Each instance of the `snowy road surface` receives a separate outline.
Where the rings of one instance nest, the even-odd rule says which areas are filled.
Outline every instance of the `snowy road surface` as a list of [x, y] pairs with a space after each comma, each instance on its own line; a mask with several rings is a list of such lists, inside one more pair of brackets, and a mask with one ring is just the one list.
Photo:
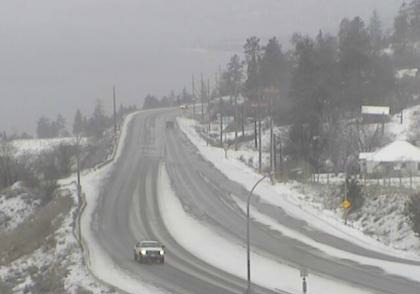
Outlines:
[[[164, 292], [208, 294], [221, 293], [243, 293], [247, 283], [231, 270], [217, 266], [206, 259], [198, 257], [177, 241], [170, 227], [165, 225], [158, 203], [159, 168], [164, 162], [175, 193], [187, 214], [210, 228], [214, 232], [236, 244], [244, 244], [245, 236], [245, 217], [234, 197], [244, 198], [247, 192], [242, 186], [229, 180], [208, 162], [204, 161], [195, 148], [179, 129], [165, 129], [165, 121], [178, 115], [176, 110], [157, 110], [137, 113], [128, 124], [126, 137], [118, 156], [100, 190], [96, 208], [92, 209], [93, 213], [90, 228], [93, 233], [92, 237], [101, 249], [118, 268], [134, 279], [159, 288]], [[282, 234], [254, 221], [251, 225], [252, 235], [252, 245], [254, 252], [275, 263], [285, 265], [289, 272], [296, 272], [297, 277], [289, 280], [291, 284], [299, 280], [299, 267], [305, 267], [315, 276], [360, 289], [368, 293], [400, 293], [409, 294], [420, 293], [420, 283], [400, 276], [387, 274], [378, 267], [362, 265], [353, 260], [337, 258], [308, 245], [301, 241]], [[279, 209], [271, 212], [282, 225], [308, 237], [362, 256], [398, 262], [404, 262], [399, 259], [360, 247], [347, 241], [309, 227], [301, 220], [296, 219]], [[136, 241], [142, 239], [157, 239], [167, 246], [166, 265], [141, 265], [133, 261], [132, 248]], [[255, 293], [284, 293], [271, 290], [271, 286], [256, 280]], [[292, 293], [300, 287], [293, 285], [282, 289]], [[190, 231], [185, 227], [185, 235], [200, 232]], [[217, 254], [210, 248], [208, 255]], [[247, 270], [235, 268], [236, 272]], [[410, 264], [420, 266], [415, 261]], [[112, 275], [107, 282], [112, 283]], [[203, 241], [206, 233], [204, 229]]]

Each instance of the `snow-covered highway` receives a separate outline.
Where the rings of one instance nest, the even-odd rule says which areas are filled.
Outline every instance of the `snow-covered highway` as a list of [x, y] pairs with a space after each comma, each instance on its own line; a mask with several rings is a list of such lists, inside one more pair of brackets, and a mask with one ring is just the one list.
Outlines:
[[[97, 191], [85, 181], [88, 208], [83, 218], [87, 223], [82, 228], [88, 242], [94, 242], [109, 259], [112, 269], [127, 276], [132, 280], [149, 286], [141, 293], [156, 292], [212, 294], [217, 293], [243, 293], [246, 287], [244, 261], [228, 267], [221, 262], [213, 262], [217, 253], [224, 249], [223, 245], [213, 252], [206, 242], [209, 230], [231, 244], [236, 244], [237, 250], [242, 250], [241, 244], [245, 244], [245, 220], [243, 212], [235, 199], [245, 197], [248, 191], [239, 184], [231, 181], [198, 153], [196, 148], [179, 129], [165, 129], [165, 122], [178, 114], [175, 109], [138, 112], [127, 124], [126, 135], [120, 143], [119, 154], [102, 181], [96, 182]], [[259, 273], [255, 272], [255, 293], [281, 293], [279, 288], [287, 293], [298, 293], [299, 268], [303, 266], [309, 269], [310, 276], [323, 281], [323, 288], [314, 289], [309, 293], [337, 293], [339, 288], [341, 293], [419, 293], [420, 283], [401, 276], [387, 274], [378, 267], [360, 264], [355, 260], [341, 259], [330, 255], [297, 239], [284, 235], [257, 222], [252, 222], [252, 246], [255, 254], [297, 275], [294, 279], [289, 276], [278, 276], [282, 283], [264, 281]], [[208, 229], [202, 231], [203, 236], [197, 236], [200, 231], [184, 228], [185, 239], [189, 239], [189, 233], [203, 239], [203, 248], [208, 248], [207, 257], [191, 250], [167, 222], [167, 216], [159, 203], [160, 198], [162, 165], [164, 165], [174, 191], [187, 215]], [[347, 241], [306, 226], [304, 221], [292, 217], [278, 208], [275, 213], [282, 225], [312, 239], [322, 240], [330, 246], [367, 257], [395, 262], [408, 263], [412, 266], [420, 266], [419, 262], [410, 262], [363, 248]], [[132, 247], [139, 239], [157, 239], [167, 246], [167, 264], [146, 266], [137, 264], [132, 257]], [[101, 278], [127, 292], [134, 292], [135, 287], [123, 287], [116, 282], [118, 276], [96, 274]], [[92, 270], [95, 270], [95, 260], [92, 260]], [[97, 192], [97, 199], [89, 198]], [[257, 261], [253, 270], [258, 271]], [[107, 264], [102, 264], [96, 268], [103, 268]]]

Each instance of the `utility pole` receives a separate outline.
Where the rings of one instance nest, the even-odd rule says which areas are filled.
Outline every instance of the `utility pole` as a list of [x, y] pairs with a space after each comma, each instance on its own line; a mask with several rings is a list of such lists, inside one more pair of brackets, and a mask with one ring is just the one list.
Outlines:
[[80, 133], [78, 132], [79, 133], [75, 133], [76, 145], [76, 158], [77, 178], [77, 187], [78, 207], [78, 213], [80, 213], [81, 205], [81, 193], [82, 189], [81, 185], [80, 166], [80, 148], [82, 137]]
[[258, 146], [259, 144], [258, 149], [259, 157], [258, 155], [259, 161], [259, 173], [261, 173], [262, 169], [262, 148], [261, 144], [262, 138], [261, 129], [262, 131], [261, 119], [262, 115], [261, 110], [261, 94], [259, 94], [258, 97]]
[[196, 101], [195, 90], [195, 82], [194, 75], [192, 75], [192, 91], [193, 107], [193, 116], [195, 116], [195, 105]]
[[273, 130], [272, 107], [272, 96], [270, 96], [270, 168], [272, 173], [274, 170], [274, 152], [273, 148], [274, 144], [273, 135]]
[[237, 152], [238, 148], [238, 117], [237, 104], [238, 96], [237, 98], [236, 88], [235, 90], [235, 107], [234, 114], [235, 132], [235, 149]]
[[116, 102], [116, 89], [114, 84], [113, 89], [113, 107], [114, 123], [114, 135], [116, 141], [117, 135], [117, 119]]
[[241, 116], [241, 121], [242, 127], [241, 125], [242, 131], [242, 137], [245, 137], [245, 102], [243, 102], [241, 106], [242, 115]]
[[203, 75], [201, 72], [201, 96], [200, 94], [201, 102], [201, 112], [202, 122], [204, 119], [204, 97], [203, 97], [205, 93], [204, 84]]
[[[273, 95], [271, 95], [270, 98], [270, 144], [270, 165], [272, 174], [275, 175], [275, 163], [276, 149], [275, 137], [273, 127]], [[274, 184], [275, 177], [272, 178], [272, 183]]]
[[210, 81], [208, 78], [207, 83], [207, 106], [208, 122], [208, 133], [209, 135], [211, 130], [210, 113]]
[[215, 86], [216, 98], [218, 94], [219, 96], [219, 88], [220, 90], [219, 85], [220, 87], [219, 83], [219, 79], [217, 71], [215, 74]]
[[272, 147], [273, 155], [273, 166], [274, 174], [276, 177], [277, 173], [277, 139], [275, 134], [273, 134], [273, 149]]
[[257, 125], [257, 107], [255, 107], [254, 120], [254, 133], [255, 149], [259, 148], [258, 147], [258, 142]]
[[220, 97], [219, 103], [220, 113], [220, 144], [222, 148], [223, 146], [223, 120], [222, 103], [222, 97]]
[[[344, 171], [344, 201], [346, 202], [348, 201], [348, 197], [347, 195], [348, 191], [347, 182], [347, 152], [346, 155]], [[347, 225], [348, 214], [348, 212], [346, 208], [345, 215], [345, 225]]]
[[247, 290], [246, 294], [251, 294], [251, 272], [250, 251], [250, 204], [253, 193], [255, 189], [264, 179], [268, 177], [268, 175], [264, 175], [261, 179], [257, 181], [251, 190], [248, 196], [247, 203], [247, 236], [246, 234], [247, 240]]
[[207, 107], [209, 106], [210, 100], [211, 91], [210, 90], [210, 79], [207, 79], [207, 100], [208, 104]]

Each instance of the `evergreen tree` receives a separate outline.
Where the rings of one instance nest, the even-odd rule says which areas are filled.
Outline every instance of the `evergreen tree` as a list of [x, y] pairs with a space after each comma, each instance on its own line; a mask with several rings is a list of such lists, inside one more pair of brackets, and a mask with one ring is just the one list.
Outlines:
[[410, 35], [412, 42], [416, 42], [420, 41], [420, 0], [412, 0], [412, 1], [409, 6], [410, 28]]
[[314, 102], [313, 98], [314, 90], [316, 87], [316, 78], [318, 70], [315, 49], [315, 43], [311, 38], [295, 34], [292, 39], [295, 47], [295, 51], [296, 65], [292, 77], [292, 82], [289, 96], [293, 99], [294, 109], [294, 113], [295, 123], [309, 123], [315, 119], [316, 114], [314, 111], [313, 102]]
[[83, 133], [84, 129], [84, 127], [83, 118], [81, 113], [79, 109], [77, 109], [74, 120], [73, 127], [73, 135], [78, 136], [79, 136]]
[[280, 83], [282, 78], [282, 74], [284, 63], [284, 59], [280, 44], [275, 37], [270, 39], [264, 49], [264, 54], [261, 61], [261, 81], [262, 87], [267, 88], [280, 88]]
[[163, 96], [161, 99], [160, 104], [162, 107], [167, 107], [171, 106], [169, 100], [167, 96]]
[[348, 109], [355, 113], [358, 112], [366, 96], [366, 88], [365, 90], [366, 78], [368, 76], [371, 48], [368, 33], [365, 27], [364, 23], [360, 17], [356, 17], [351, 21], [345, 18], [341, 23], [339, 31], [339, 58], [342, 80], [342, 84], [344, 87], [343, 104]]
[[51, 127], [51, 123], [49, 119], [44, 116], [43, 116], [38, 120], [37, 125], [37, 137], [41, 139], [46, 138], [51, 138], [52, 136]]
[[58, 114], [55, 123], [55, 136], [57, 137], [62, 136], [65, 132], [66, 125], [66, 121], [64, 117], [60, 114]]
[[248, 97], [254, 99], [257, 97], [259, 88], [261, 87], [260, 82], [260, 70], [261, 52], [260, 39], [254, 36], [247, 39], [244, 46], [244, 50], [247, 66], [247, 79], [245, 83], [245, 91]]
[[400, 50], [406, 47], [408, 41], [410, 28], [407, 9], [405, 2], [401, 7], [394, 21], [394, 27], [393, 40], [394, 46], [397, 50], [399, 49]]
[[[144, 100], [143, 109], [151, 109], [160, 107], [160, 103], [158, 99], [154, 96], [149, 94], [149, 95], [146, 96]], [[175, 99], [175, 98], [176, 97], [172, 98]], [[173, 95], [173, 92], [172, 93]]]
[[375, 10], [372, 15], [369, 22], [368, 31], [371, 44], [373, 52], [376, 54], [382, 49], [383, 43], [383, 35], [382, 24], [378, 14], [376, 10]]
[[227, 66], [226, 74], [224, 78], [226, 79], [227, 86], [228, 90], [228, 94], [232, 96], [236, 96], [239, 92], [239, 88], [240, 89], [243, 76], [243, 64], [240, 59], [238, 55], [234, 54], [236, 55], [232, 56]]
[[[169, 95], [168, 98], [170, 105], [175, 105], [176, 103], [176, 96], [174, 90], [171, 90]], [[154, 101], [153, 103], [155, 103]], [[158, 107], [157, 105], [156, 107]]]
[[102, 138], [107, 125], [106, 126], [107, 120], [104, 110], [102, 101], [98, 99], [96, 102], [96, 104], [90, 121], [92, 134], [97, 138]]

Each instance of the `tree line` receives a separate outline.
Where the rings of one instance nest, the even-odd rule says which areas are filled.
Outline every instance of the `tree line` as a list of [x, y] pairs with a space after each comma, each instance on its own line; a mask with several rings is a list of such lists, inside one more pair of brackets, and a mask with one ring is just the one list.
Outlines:
[[[94, 145], [99, 145], [102, 138], [105, 134], [105, 131], [113, 126], [114, 120], [105, 114], [101, 101], [97, 101], [93, 113], [88, 117], [84, 116], [79, 109], [75, 115], [72, 132], [75, 139], [74, 143], [62, 143], [49, 150], [42, 152], [36, 156], [25, 154], [17, 156], [17, 151], [11, 141], [22, 137], [14, 135], [7, 136], [4, 131], [0, 137], [0, 190], [8, 187], [17, 182], [21, 181], [37, 195], [39, 196], [42, 203], [48, 202], [51, 198], [57, 186], [57, 180], [70, 175], [75, 169], [76, 154], [78, 152], [86, 157], [89, 153], [96, 152], [95, 148], [82, 147], [78, 146], [82, 137], [89, 137], [93, 138]], [[66, 128], [66, 122], [62, 115], [58, 115], [55, 120], [51, 120], [44, 116], [39, 119], [37, 125], [37, 138], [70, 137], [70, 133]], [[120, 123], [124, 115], [137, 110], [136, 105], [125, 106], [121, 104], [117, 112], [117, 116]]]
[[[406, 79], [396, 79], [396, 71], [406, 68], [420, 68], [420, 0], [412, 0], [407, 4], [403, 4], [395, 18], [392, 31], [386, 33], [379, 15], [374, 11], [367, 23], [360, 17], [350, 19], [346, 18], [341, 21], [336, 35], [319, 32], [315, 37], [295, 33], [291, 39], [291, 49], [286, 51], [274, 36], [264, 44], [256, 35], [248, 38], [243, 47], [243, 61], [237, 53], [231, 58], [221, 76], [217, 96], [232, 96], [231, 105], [239, 95], [246, 97], [245, 107], [247, 117], [253, 117], [255, 122], [255, 146], [261, 145], [256, 136], [261, 132], [261, 121], [270, 116], [278, 125], [291, 125], [288, 138], [284, 144], [284, 151], [292, 160], [308, 162], [312, 169], [321, 169], [328, 160], [337, 169], [342, 169], [350, 156], [358, 151], [368, 151], [379, 139], [369, 138], [369, 144], [362, 138], [360, 130], [355, 131], [357, 121], [363, 105], [390, 106], [394, 114], [414, 102], [420, 88], [413, 81], [413, 88], [406, 87]], [[234, 116], [235, 126], [238, 120], [243, 120], [237, 107], [230, 109], [224, 105], [224, 109], [216, 110], [221, 114]]]
[[[36, 134], [38, 138], [43, 139], [48, 138], [69, 137], [73, 134], [80, 134], [83, 136], [89, 137], [102, 138], [106, 129], [112, 127], [114, 120], [113, 116], [109, 116], [105, 113], [102, 100], [97, 100], [92, 114], [88, 116], [82, 114], [79, 108], [76, 112], [71, 132], [67, 128], [67, 123], [63, 116], [60, 113], [54, 121], [43, 115], [37, 122]], [[117, 117], [121, 118], [126, 114], [137, 110], [136, 105], [125, 106], [121, 104], [117, 112]]]
[[171, 90], [169, 94], [161, 97], [160, 98], [154, 95], [150, 94], [147, 95], [144, 99], [143, 105], [142, 109], [151, 109], [156, 108], [167, 107], [178, 106], [182, 104], [191, 103], [193, 97], [187, 90], [185, 86], [180, 93], [176, 94], [174, 90]]

